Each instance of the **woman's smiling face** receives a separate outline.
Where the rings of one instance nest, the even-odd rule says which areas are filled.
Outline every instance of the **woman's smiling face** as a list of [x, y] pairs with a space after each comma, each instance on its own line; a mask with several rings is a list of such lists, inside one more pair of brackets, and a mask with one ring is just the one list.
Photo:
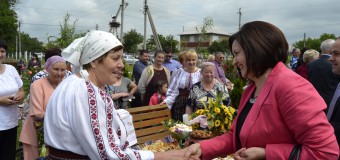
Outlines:
[[251, 79], [250, 76], [249, 78], [250, 72], [247, 67], [246, 57], [243, 49], [237, 40], [234, 40], [232, 46], [232, 53], [234, 57], [233, 60], [233, 65], [239, 68], [241, 73], [241, 75], [243, 78], [247, 78]]
[[100, 83], [106, 85], [110, 85], [114, 84], [117, 80], [118, 73], [119, 74], [120, 74], [124, 65], [122, 59], [123, 51], [122, 49], [115, 52], [113, 50], [109, 51], [108, 55], [103, 59], [102, 63], [98, 63], [98, 61], [95, 61], [95, 70], [94, 68], [95, 75]]

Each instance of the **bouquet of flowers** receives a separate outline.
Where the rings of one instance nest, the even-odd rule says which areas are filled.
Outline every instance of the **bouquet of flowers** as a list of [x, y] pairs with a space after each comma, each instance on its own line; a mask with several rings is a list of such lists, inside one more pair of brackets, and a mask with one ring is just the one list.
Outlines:
[[[218, 94], [215, 100], [209, 99], [208, 102], [208, 106], [203, 102], [201, 103], [205, 106], [204, 107], [203, 109], [199, 109], [191, 115], [191, 119], [193, 119], [201, 115], [206, 116], [207, 119], [208, 129], [213, 132], [213, 133], [218, 135], [227, 131], [229, 131], [231, 125], [233, 120], [236, 116], [236, 110], [232, 107], [223, 105], [222, 100], [222, 94]], [[196, 123], [192, 126], [195, 131], [195, 129], [199, 129], [200, 125], [199, 123]]]
[[172, 137], [176, 139], [179, 144], [179, 145], [182, 149], [184, 147], [184, 143], [183, 140], [185, 140], [189, 135], [192, 130], [192, 127], [182, 123], [183, 122], [176, 122], [172, 119], [170, 119], [170, 120], [162, 122], [164, 126], [168, 129]]

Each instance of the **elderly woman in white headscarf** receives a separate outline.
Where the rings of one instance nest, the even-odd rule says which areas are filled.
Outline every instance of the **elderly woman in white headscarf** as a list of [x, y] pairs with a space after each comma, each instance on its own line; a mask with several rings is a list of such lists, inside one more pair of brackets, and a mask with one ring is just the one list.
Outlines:
[[44, 116], [49, 99], [55, 89], [60, 83], [63, 80], [66, 73], [66, 63], [62, 57], [58, 56], [52, 56], [47, 60], [45, 64], [45, 68], [48, 73], [48, 76], [33, 82], [30, 88], [30, 106], [28, 115], [26, 119], [22, 128], [20, 136], [20, 140], [23, 144], [24, 160], [34, 160], [39, 158], [38, 150], [39, 146], [37, 138], [37, 132], [36, 128], [39, 128], [38, 124], [43, 121]]
[[178, 156], [184, 156], [184, 151], [158, 153], [154, 153], [150, 151], [144, 151], [131, 149], [127, 136], [127, 132], [123, 122], [114, 107], [112, 99], [105, 91], [105, 86], [115, 83], [117, 79], [117, 75], [124, 66], [122, 61], [123, 47], [120, 41], [111, 33], [100, 31], [91, 31], [84, 37], [76, 40], [61, 53], [63, 57], [77, 67], [83, 66], [84, 70], [69, 77], [60, 84], [50, 99], [45, 116], [44, 122], [45, 136], [45, 142], [49, 147], [49, 158], [54, 159], [91, 159], [95, 160], [104, 159], [129, 159], [133, 160], [148, 159], [165, 159], [178, 158]]

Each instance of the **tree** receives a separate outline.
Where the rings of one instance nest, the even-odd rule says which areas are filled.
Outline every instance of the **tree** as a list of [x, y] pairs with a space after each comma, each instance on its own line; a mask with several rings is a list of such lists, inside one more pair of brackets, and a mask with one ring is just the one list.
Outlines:
[[323, 41], [327, 39], [336, 39], [336, 36], [333, 34], [324, 33], [318, 38], [307, 38], [306, 43], [302, 40], [296, 42], [292, 45], [296, 48], [300, 48], [300, 49], [304, 48], [304, 44], [306, 44], [306, 46], [307, 48], [316, 50], [320, 51], [320, 46], [322, 42]]
[[[68, 13], [67, 12], [63, 20], [63, 21], [60, 25], [60, 34], [59, 32], [60, 37], [49, 36], [47, 46], [46, 44], [46, 48], [56, 47], [59, 48], [65, 48], [70, 44], [76, 39], [86, 35], [86, 33], [76, 33], [76, 21], [77, 23], [78, 19], [75, 20], [71, 23], [69, 22], [71, 17], [72, 16]], [[55, 40], [50, 40], [51, 38], [55, 38]]]
[[228, 44], [228, 40], [225, 39], [219, 42], [215, 41], [208, 47], [208, 51], [211, 53], [215, 53], [219, 51], [225, 52], [229, 52]]
[[0, 25], [0, 39], [2, 39], [7, 42], [8, 46], [8, 52], [14, 52], [15, 50], [16, 42], [17, 30], [18, 26], [17, 21], [17, 15], [13, 8], [17, 2], [17, 0], [1, 0], [0, 3], [0, 18], [1, 16]]
[[199, 52], [201, 52], [201, 42], [206, 40], [207, 38], [207, 34], [206, 36], [207, 31], [213, 27], [214, 26], [214, 22], [212, 18], [210, 17], [205, 17], [203, 21], [203, 22], [202, 26], [198, 27], [196, 27], [197, 32], [201, 33], [200, 34], [199, 38], [198, 39], [199, 44], [197, 50]]
[[[163, 49], [166, 48], [170, 48], [173, 53], [177, 53], [178, 51], [177, 47], [179, 43], [179, 41], [175, 40], [173, 35], [169, 35], [165, 37], [163, 35], [159, 34], [158, 33], [158, 37], [160, 42]], [[153, 36], [152, 34], [149, 39], [147, 41], [147, 48], [151, 50], [155, 50], [156, 48], [156, 47]]]
[[123, 40], [124, 50], [129, 53], [135, 53], [139, 52], [137, 50], [137, 45], [143, 42], [143, 36], [134, 29], [131, 29], [131, 30], [124, 34], [123, 36]]
[[30, 34], [25, 33], [21, 33], [21, 47], [22, 51], [37, 52], [42, 52], [44, 51], [43, 44], [44, 43], [40, 42], [37, 38], [32, 38], [28, 35]]

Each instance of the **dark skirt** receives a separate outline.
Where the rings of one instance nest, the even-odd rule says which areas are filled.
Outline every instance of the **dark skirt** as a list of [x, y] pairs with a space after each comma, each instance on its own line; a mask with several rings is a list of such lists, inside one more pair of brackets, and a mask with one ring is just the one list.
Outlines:
[[172, 119], [176, 120], [174, 121], [179, 121], [183, 122], [183, 114], [185, 114], [186, 107], [188, 98], [190, 91], [189, 89], [179, 89], [179, 94], [176, 98], [171, 110]]
[[0, 131], [0, 143], [1, 141], [0, 148], [0, 160], [15, 160], [16, 150], [16, 145], [17, 131], [17, 127], [12, 128], [7, 130], [4, 130]]

